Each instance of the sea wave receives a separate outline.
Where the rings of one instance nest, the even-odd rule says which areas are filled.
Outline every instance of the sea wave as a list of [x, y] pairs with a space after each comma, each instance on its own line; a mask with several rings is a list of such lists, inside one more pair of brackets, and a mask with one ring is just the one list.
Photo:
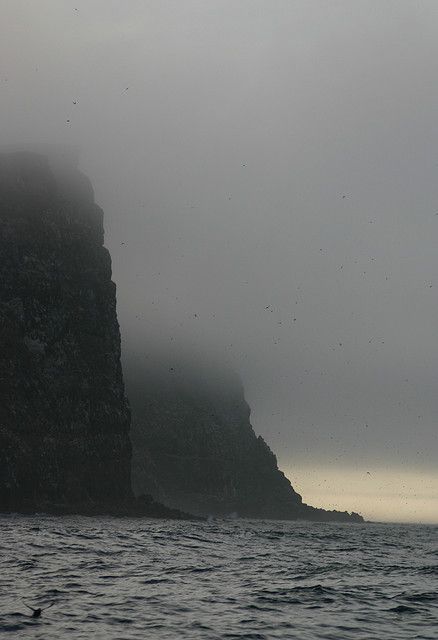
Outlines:
[[[109, 518], [22, 516], [0, 516], [0, 632], [19, 638], [133, 640], [147, 637], [158, 640], [248, 638], [316, 640], [392, 640], [435, 639], [438, 613], [436, 547], [438, 528], [428, 526], [368, 524], [327, 524], [230, 520], [211, 520], [207, 522], [187, 522]], [[25, 604], [42, 607], [53, 602], [53, 606], [37, 618], [31, 618]]]

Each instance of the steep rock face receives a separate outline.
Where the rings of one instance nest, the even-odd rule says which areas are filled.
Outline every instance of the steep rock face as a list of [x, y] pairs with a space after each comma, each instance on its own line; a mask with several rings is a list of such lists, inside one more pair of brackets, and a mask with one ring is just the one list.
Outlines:
[[71, 162], [52, 171], [46, 157], [31, 153], [0, 154], [0, 510], [20, 509], [26, 506], [55, 503], [72, 504], [100, 501], [121, 501], [131, 497], [130, 472], [129, 409], [125, 399], [120, 360], [120, 336], [116, 313], [115, 285], [111, 280], [111, 259], [103, 243], [103, 213], [95, 203], [91, 184]]
[[205, 516], [235, 514], [245, 517], [262, 518], [361, 521], [360, 516], [337, 512], [329, 512], [303, 504], [301, 496], [295, 492], [289, 481], [278, 468], [276, 457], [261, 436], [257, 437], [250, 423], [250, 409], [245, 400], [242, 385], [236, 376], [226, 373], [200, 371], [193, 377], [175, 375], [157, 380], [154, 375], [132, 362], [125, 367], [127, 387], [132, 409], [133, 475], [133, 488], [136, 493], [148, 493], [172, 506]]

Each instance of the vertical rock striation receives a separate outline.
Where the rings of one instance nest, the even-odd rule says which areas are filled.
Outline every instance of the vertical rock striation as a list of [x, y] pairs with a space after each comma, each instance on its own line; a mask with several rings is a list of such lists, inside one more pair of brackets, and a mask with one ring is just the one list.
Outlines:
[[56, 166], [52, 171], [46, 156], [26, 152], [0, 154], [0, 510], [19, 510], [53, 504], [81, 504], [97, 502], [122, 501], [131, 498], [130, 471], [131, 448], [129, 438], [130, 414], [124, 392], [120, 359], [120, 335], [116, 312], [116, 291], [112, 281], [110, 256], [103, 244], [103, 212], [95, 203], [91, 183], [77, 168], [73, 157], [58, 158]]

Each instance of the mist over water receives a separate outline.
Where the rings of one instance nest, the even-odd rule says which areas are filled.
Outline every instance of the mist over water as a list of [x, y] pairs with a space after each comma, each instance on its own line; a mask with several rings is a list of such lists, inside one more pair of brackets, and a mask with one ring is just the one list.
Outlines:
[[[431, 640], [437, 637], [438, 509], [438, 193], [437, 120], [438, 3], [434, 0], [331, 0], [74, 0], [0, 0], [0, 149], [33, 147], [50, 153], [60, 191], [44, 168], [47, 183], [40, 185], [39, 159], [7, 174], [1, 249], [6, 284], [1, 301], [2, 377], [6, 380], [5, 425], [0, 424], [2, 463], [0, 534], [0, 632], [12, 638], [132, 640], [140, 639]], [[153, 501], [172, 501], [172, 492], [186, 503], [232, 516], [219, 520], [154, 520], [145, 516], [187, 517]], [[247, 513], [349, 519], [349, 524], [237, 519], [242, 507]], [[262, 440], [255, 437], [248, 421], [248, 402], [255, 434], [263, 437], [305, 504], [364, 516], [322, 513], [300, 504]], [[21, 515], [46, 509], [53, 513], [143, 514], [140, 518]], [[79, 157], [80, 175], [65, 164], [64, 150]], [[125, 388], [132, 396], [131, 445]], [[25, 606], [50, 608], [34, 620]], [[124, 381], [121, 376], [118, 322], [121, 329]], [[102, 207], [107, 249], [102, 248]]]
[[[147, 636], [155, 639], [198, 638], [224, 639], [228, 638], [324, 640], [375, 639], [384, 640], [403, 639], [433, 640], [436, 636], [438, 601], [435, 587], [438, 568], [437, 527], [390, 525], [352, 525], [249, 521], [215, 521], [204, 523], [70, 517], [62, 519], [39, 516], [1, 519], [0, 589], [3, 594], [0, 625], [6, 636], [56, 639], [61, 637], [135, 640]], [[33, 605], [56, 603], [38, 619], [32, 620], [21, 599]]]
[[[342, 500], [344, 480], [333, 487], [334, 496], [316, 492], [334, 469], [349, 483], [376, 471], [382, 482], [373, 485], [376, 502], [389, 493], [408, 519], [429, 520], [437, 506], [437, 326], [437, 171], [435, 127], [438, 91], [431, 78], [436, 76], [438, 12], [436, 2], [332, 3], [246, 0], [217, 2], [152, 0], [74, 2], [3, 0], [2, 9], [0, 125], [4, 142], [50, 142], [74, 144], [81, 148], [81, 166], [94, 183], [97, 201], [105, 211], [106, 243], [112, 255], [124, 349], [150, 358], [151, 349], [161, 351], [168, 362], [191, 350], [208, 358], [219, 353], [242, 377], [255, 430], [268, 441], [293, 481], [304, 468], [314, 475], [305, 499], [324, 507]], [[409, 496], [422, 493], [423, 477], [430, 478], [433, 507], [422, 510]], [[357, 493], [348, 507], [378, 519], [383, 514]], [[388, 468], [393, 477], [400, 474], [400, 490], [393, 493], [385, 475]], [[406, 493], [402, 486], [404, 473], [411, 483]]]

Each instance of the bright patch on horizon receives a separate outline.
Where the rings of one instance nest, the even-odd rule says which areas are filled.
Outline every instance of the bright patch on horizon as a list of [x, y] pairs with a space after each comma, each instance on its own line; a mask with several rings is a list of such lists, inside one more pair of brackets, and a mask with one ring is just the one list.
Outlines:
[[303, 496], [303, 501], [316, 507], [359, 512], [366, 520], [389, 522], [424, 523], [438, 524], [438, 473], [376, 468], [352, 469], [338, 469], [319, 467], [301, 467], [294, 465], [293, 470], [283, 465], [283, 470], [292, 483], [294, 489]]

